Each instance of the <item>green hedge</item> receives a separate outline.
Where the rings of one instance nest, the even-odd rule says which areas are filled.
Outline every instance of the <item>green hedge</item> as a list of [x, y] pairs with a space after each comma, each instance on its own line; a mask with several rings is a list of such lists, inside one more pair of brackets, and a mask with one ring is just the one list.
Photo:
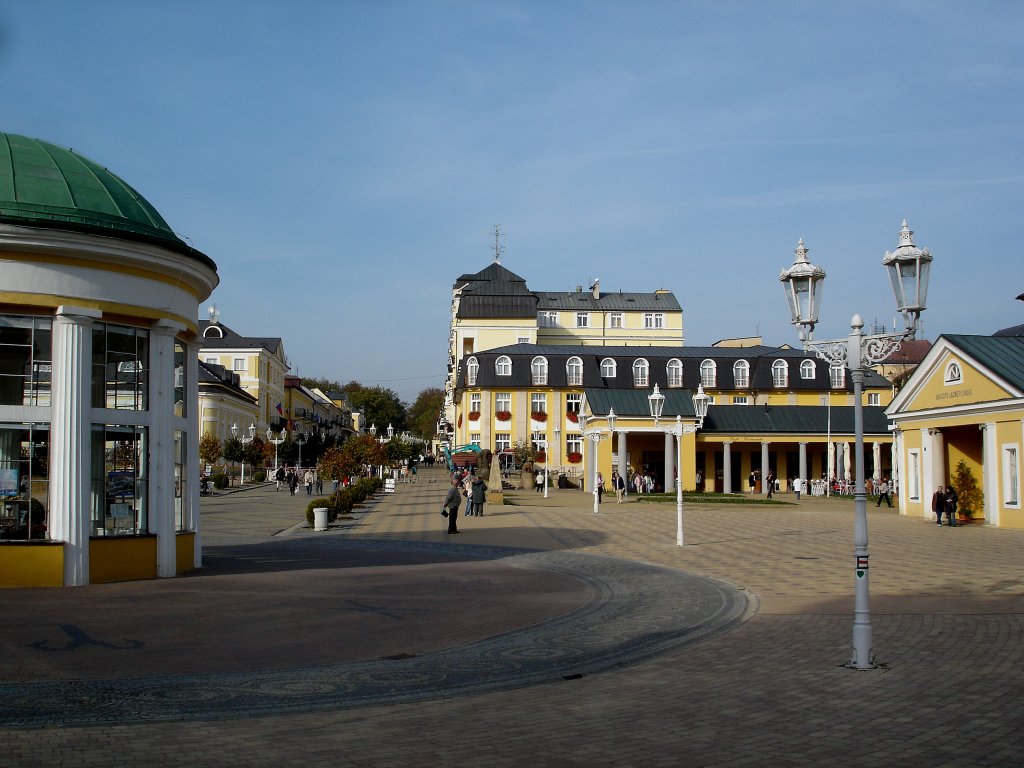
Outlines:
[[227, 475], [223, 473], [215, 473], [210, 476], [210, 480], [215, 488], [220, 489], [228, 488], [229, 480]]
[[330, 496], [315, 498], [308, 504], [305, 514], [307, 523], [311, 528], [315, 525], [313, 509], [323, 507], [328, 508], [328, 524], [334, 523], [339, 515], [345, 515], [351, 513], [355, 506], [365, 500], [383, 487], [383, 481], [379, 478], [362, 478], [348, 487], [342, 487]]

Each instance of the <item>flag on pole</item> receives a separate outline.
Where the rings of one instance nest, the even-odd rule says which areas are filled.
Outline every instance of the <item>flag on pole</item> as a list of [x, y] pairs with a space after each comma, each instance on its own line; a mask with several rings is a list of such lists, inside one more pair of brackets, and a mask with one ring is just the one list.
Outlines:
[[279, 402], [276, 406], [276, 411], [277, 409], [278, 414], [283, 416], [283, 412], [282, 403]]

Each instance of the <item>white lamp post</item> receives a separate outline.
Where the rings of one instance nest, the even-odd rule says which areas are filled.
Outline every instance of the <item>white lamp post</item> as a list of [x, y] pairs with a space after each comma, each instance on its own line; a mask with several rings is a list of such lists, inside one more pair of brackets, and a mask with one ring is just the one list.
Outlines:
[[[246, 433], [244, 433], [239, 437], [237, 423], [234, 423], [231, 428], [232, 435], [238, 438], [244, 447], [245, 446], [253, 441], [256, 429], [254, 424], [251, 424]], [[245, 462], [243, 457], [241, 465], [240, 485], [244, 485], [245, 481], [244, 471], [245, 469]]]
[[799, 241], [794, 264], [780, 274], [791, 312], [791, 323], [797, 326], [805, 348], [832, 365], [848, 367], [853, 383], [855, 439], [855, 616], [852, 637], [852, 659], [847, 666], [857, 669], [871, 669], [876, 667], [872, 653], [872, 633], [869, 605], [869, 564], [865, 480], [864, 473], [863, 410], [862, 397], [864, 368], [882, 361], [899, 349], [902, 341], [915, 338], [920, 315], [925, 308], [927, 285], [932, 257], [928, 250], [914, 247], [911, 231], [904, 219], [899, 236], [899, 246], [893, 253], [886, 251], [882, 263], [888, 270], [898, 309], [904, 316], [906, 329], [900, 333], [865, 335], [862, 330], [864, 324], [860, 314], [855, 314], [851, 321], [851, 332], [845, 340], [811, 342], [813, 328], [817, 324], [824, 270], [809, 263], [803, 241]]
[[275, 466], [274, 464], [275, 473], [278, 468], [278, 446], [285, 441], [281, 432], [276, 433], [277, 437], [275, 438], [270, 428], [269, 427], [266, 434], [269, 442], [273, 443], [275, 446]]
[[[556, 423], [554, 427], [555, 455], [557, 459], [560, 470], [561, 460], [560, 440], [561, 432], [560, 424]], [[545, 487], [545, 495], [547, 495], [547, 484]]]
[[[600, 504], [597, 484], [598, 444], [605, 436], [604, 432], [599, 428], [586, 429], [588, 418], [582, 411], [579, 415], [579, 422], [582, 436], [593, 444], [593, 453], [591, 457], [591, 476], [589, 480], [591, 484], [594, 502], [594, 513], [599, 515]], [[608, 425], [609, 435], [613, 432], [616, 416], [612, 408], [606, 418]]]
[[307, 439], [305, 433], [300, 433], [297, 437], [295, 441], [298, 447], [298, 464], [297, 471], [301, 469], [302, 465], [301, 456], [302, 446], [306, 443]]
[[[705, 394], [701, 384], [692, 398], [696, 420], [695, 424], [682, 424], [681, 414], [677, 413], [675, 423], [665, 428], [666, 433], [674, 435], [676, 439], [676, 480], [677, 546], [685, 546], [684, 537], [683, 504], [681, 475], [682, 469], [682, 455], [681, 444], [683, 435], [693, 433], [700, 429], [706, 416], [710, 402], [710, 397]], [[664, 409], [665, 396], [660, 393], [659, 386], [655, 384], [653, 392], [648, 398], [649, 402], [650, 414], [654, 419], [656, 427]]]
[[375, 437], [377, 432], [377, 428], [376, 428], [375, 424], [371, 424], [371, 426], [369, 430], [370, 435]]

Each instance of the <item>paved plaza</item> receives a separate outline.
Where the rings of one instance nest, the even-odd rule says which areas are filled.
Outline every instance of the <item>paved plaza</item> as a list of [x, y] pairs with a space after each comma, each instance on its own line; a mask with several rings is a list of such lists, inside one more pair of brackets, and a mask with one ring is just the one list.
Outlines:
[[869, 505], [871, 605], [878, 670], [847, 670], [853, 615], [853, 503], [843, 499], [806, 499], [790, 505], [686, 505], [686, 548], [677, 548], [675, 505], [606, 501], [595, 516], [591, 496], [577, 491], [511, 492], [481, 518], [459, 519], [461, 535], [448, 537], [438, 510], [446, 489], [444, 471], [436, 467], [320, 533], [305, 528], [306, 497], [264, 486], [203, 498], [204, 569], [185, 578], [65, 589], [5, 590], [0, 595], [5, 620], [0, 675], [0, 766], [182, 765], [425, 766], [1020, 766], [1024, 756], [1024, 533], [973, 525], [950, 529]]

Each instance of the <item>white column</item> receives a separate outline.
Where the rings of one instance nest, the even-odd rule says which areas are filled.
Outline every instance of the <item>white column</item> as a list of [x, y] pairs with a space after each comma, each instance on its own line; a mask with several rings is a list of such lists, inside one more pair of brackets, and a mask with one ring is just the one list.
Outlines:
[[[944, 437], [940, 429], [932, 429], [932, 455], [933, 477], [935, 486], [942, 484], [944, 487], [950, 484], [950, 479], [947, 475], [945, 459], [945, 454]], [[932, 495], [928, 493], [928, 499]], [[928, 490], [933, 492], [934, 488]]]
[[723, 443], [723, 492], [728, 493], [732, 493], [731, 448], [731, 442], [727, 441]]
[[675, 487], [673, 483], [673, 468], [675, 461], [675, 442], [673, 436], [667, 432], [664, 435], [664, 465], [663, 469], [664, 487], [664, 492], [667, 493], [674, 491]]
[[893, 441], [891, 447], [891, 462], [892, 470], [890, 479], [891, 485], [897, 489], [897, 498], [900, 514], [906, 515], [908, 502], [904, 480], [905, 476], [904, 470], [903, 435], [901, 430], [897, 429], [893, 434]]
[[174, 464], [174, 428], [173, 423], [174, 391], [174, 342], [176, 333], [185, 329], [179, 324], [164, 320], [155, 323], [150, 332], [150, 352], [149, 409], [150, 417], [149, 440], [150, 479], [149, 494], [149, 531], [157, 536], [157, 577], [173, 577], [177, 574], [176, 555]]
[[618, 434], [618, 472], [625, 484], [624, 498], [628, 496], [629, 491], [628, 472], [628, 434], [625, 430]]
[[[881, 478], [881, 442], [872, 442], [873, 470], [872, 477], [875, 484], [877, 484]], [[894, 466], [894, 474], [895, 472], [895, 463]]]
[[59, 306], [53, 323], [52, 338], [52, 394], [49, 477], [50, 481], [50, 535], [52, 539], [64, 542], [64, 586], [76, 586], [89, 584], [90, 485], [91, 467], [91, 405], [92, 321], [102, 316], [100, 310], [67, 306]]
[[[799, 465], [798, 475], [799, 479], [804, 480], [808, 479], [807, 458], [807, 442], [799, 442]], [[810, 493], [809, 486], [804, 491], [809, 497]]]
[[762, 495], [767, 495], [768, 491], [769, 458], [769, 443], [766, 441], [761, 441], [761, 467]]
[[983, 436], [982, 459], [982, 480], [984, 499], [984, 514], [987, 523], [998, 526], [1000, 521], [998, 490], [998, 474], [1000, 467], [998, 451], [996, 425], [993, 421], [980, 426]]
[[186, 520], [186, 527], [195, 532], [194, 545], [194, 563], [197, 568], [202, 566], [200, 490], [199, 478], [201, 466], [199, 455], [199, 440], [202, 434], [203, 427], [198, 409], [198, 357], [201, 344], [195, 340], [187, 344], [185, 349], [186, 363], [186, 385], [185, 400], [187, 428], [188, 432], [186, 440], [186, 477], [188, 490]]
[[932, 429], [923, 428], [919, 430], [921, 443], [921, 480], [922, 484], [921, 493], [922, 509], [923, 507], [922, 517], [931, 517], [932, 513], [928, 502], [936, 489], [936, 485], [941, 479], [936, 479], [934, 473], [932, 436]]
[[836, 443], [829, 441], [827, 444], [827, 467], [826, 478], [831, 488], [831, 480], [836, 476], [835, 453]]

